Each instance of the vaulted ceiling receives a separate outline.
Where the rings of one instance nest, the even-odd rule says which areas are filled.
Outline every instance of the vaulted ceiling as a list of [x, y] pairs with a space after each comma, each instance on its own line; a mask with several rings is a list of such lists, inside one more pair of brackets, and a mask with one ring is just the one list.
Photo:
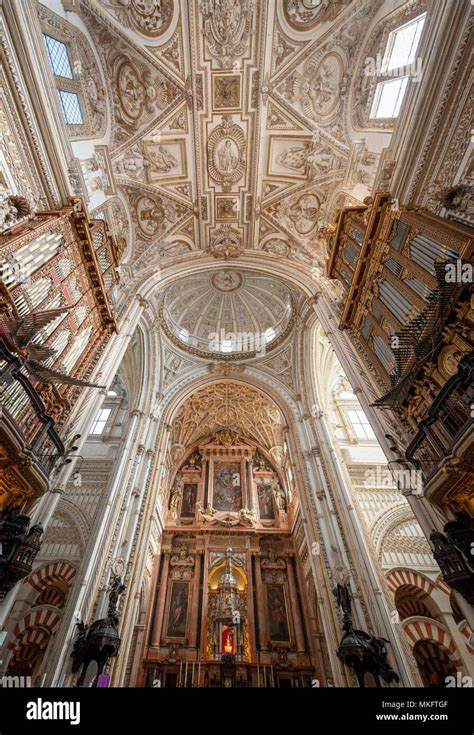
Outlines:
[[322, 271], [325, 257], [320, 233], [338, 205], [354, 199], [355, 187], [366, 193], [373, 182], [380, 155], [368, 151], [364, 137], [355, 140], [350, 122], [349, 95], [355, 62], [364, 46], [367, 29], [378, 7], [374, 0], [204, 0], [189, 2], [174, 0], [77, 0], [75, 5], [95, 45], [106, 90], [92, 90], [96, 98], [106, 93], [110, 120], [108, 154], [116, 201], [112, 217], [116, 225], [120, 218], [120, 201], [132, 244], [128, 249], [122, 274], [132, 278], [200, 251], [227, 260], [255, 250], [305, 266], [316, 278]]

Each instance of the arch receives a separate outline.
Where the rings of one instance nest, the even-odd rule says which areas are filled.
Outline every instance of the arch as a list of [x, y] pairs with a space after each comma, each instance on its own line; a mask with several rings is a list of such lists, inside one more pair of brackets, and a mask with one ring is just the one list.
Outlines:
[[37, 668], [38, 664], [46, 650], [53, 634], [61, 619], [61, 615], [56, 607], [45, 606], [32, 609], [15, 627], [10, 641], [7, 647], [11, 654], [8, 664], [8, 674], [24, 674], [31, 675]]
[[24, 580], [22, 584], [30, 584], [37, 592], [42, 593], [48, 586], [58, 582], [64, 582], [70, 588], [76, 574], [76, 569], [71, 563], [59, 560], [55, 562], [47, 564], [37, 569]]
[[422, 574], [413, 570], [398, 568], [400, 569], [391, 570], [386, 576], [388, 586], [392, 593], [394, 593], [402, 586], [407, 586], [416, 589], [420, 594], [420, 596], [426, 595], [431, 596], [435, 588], [435, 584]]
[[[148, 300], [157, 293], [190, 274], [195, 275], [203, 271], [221, 270], [223, 262], [208, 255], [201, 256], [196, 252], [187, 262], [173, 263], [168, 266], [163, 266], [157, 274], [155, 266], [151, 266], [140, 273], [131, 281], [127, 290], [123, 292], [124, 300], [117, 305], [122, 311], [126, 309], [131, 300], [139, 296]], [[280, 259], [276, 260], [274, 256], [259, 250], [255, 252], [246, 251], [239, 259], [238, 263], [226, 262], [226, 269], [248, 270], [274, 277], [280, 280], [284, 279], [288, 285], [300, 291], [304, 296], [311, 298], [314, 294], [316, 281], [312, 268], [301, 263], [289, 262], [282, 263]]]
[[14, 650], [17, 645], [24, 640], [24, 634], [36, 629], [47, 631], [51, 634], [61, 620], [61, 615], [57, 608], [49, 606], [45, 606], [36, 608], [27, 613], [25, 617], [18, 622], [13, 631], [12, 639], [8, 645], [9, 650]]
[[55, 584], [52, 584], [44, 589], [39, 595], [34, 603], [33, 607], [47, 605], [59, 608], [64, 607], [66, 596], [65, 591]]
[[416, 643], [413, 648], [413, 654], [423, 682], [429, 688], [446, 686], [446, 676], [452, 676], [456, 674], [456, 668], [443, 648], [439, 644], [429, 641], [422, 640]]
[[413, 649], [416, 643], [420, 641], [429, 641], [439, 645], [446, 653], [453, 665], [460, 670], [465, 665], [460, 657], [455, 644], [450, 634], [446, 628], [438, 622], [431, 619], [420, 616], [416, 616], [402, 621], [402, 628], [408, 639], [411, 648]]
[[[400, 525], [405, 522], [414, 520], [410, 507], [406, 505], [403, 498], [397, 504], [392, 506], [384, 511], [377, 517], [374, 520], [371, 527], [371, 533], [378, 555], [382, 554], [383, 543], [388, 534]], [[397, 490], [394, 487], [394, 492]]]

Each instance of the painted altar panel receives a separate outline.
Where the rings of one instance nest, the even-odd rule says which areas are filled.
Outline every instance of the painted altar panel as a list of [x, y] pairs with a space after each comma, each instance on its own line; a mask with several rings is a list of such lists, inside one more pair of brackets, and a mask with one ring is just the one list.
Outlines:
[[267, 603], [268, 613], [269, 637], [271, 641], [282, 642], [289, 642], [290, 638], [288, 616], [284, 590], [283, 585], [267, 585]]
[[273, 501], [273, 487], [271, 482], [262, 482], [257, 485], [258, 502], [260, 519], [265, 520], [275, 520], [275, 515]]
[[242, 484], [241, 461], [217, 461], [214, 463], [213, 484], [213, 506], [216, 511], [224, 511], [237, 512], [243, 507], [242, 498]]
[[171, 585], [170, 601], [169, 605], [167, 631], [167, 636], [171, 638], [186, 638], [186, 629], [188, 606], [189, 587], [188, 583], [173, 581]]

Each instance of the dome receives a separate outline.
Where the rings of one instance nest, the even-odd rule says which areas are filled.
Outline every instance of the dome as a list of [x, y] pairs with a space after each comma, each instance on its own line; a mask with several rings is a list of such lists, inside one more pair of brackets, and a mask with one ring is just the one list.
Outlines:
[[286, 331], [293, 313], [291, 292], [282, 282], [267, 276], [229, 268], [193, 275], [181, 280], [165, 291], [162, 314], [165, 324], [172, 336], [187, 348], [205, 354], [218, 353], [223, 355], [236, 354], [262, 353]]

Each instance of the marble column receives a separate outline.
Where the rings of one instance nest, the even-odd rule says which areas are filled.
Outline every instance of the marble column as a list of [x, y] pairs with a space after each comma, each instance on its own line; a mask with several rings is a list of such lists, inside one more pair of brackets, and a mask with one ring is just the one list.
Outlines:
[[152, 646], [159, 646], [162, 635], [162, 630], [164, 613], [168, 582], [169, 571], [170, 553], [168, 552], [164, 552], [164, 556], [163, 567], [160, 584], [158, 595], [158, 604], [155, 619], [152, 638]]
[[252, 553], [250, 547], [250, 540], [247, 538], [247, 547], [246, 552], [248, 576], [247, 577], [247, 618], [246, 622], [249, 638], [251, 660], [255, 660], [257, 654], [255, 629], [256, 613], [254, 609], [254, 600], [253, 593], [255, 582], [252, 570]]
[[255, 554], [255, 582], [257, 603], [258, 621], [259, 630], [260, 650], [268, 650], [268, 631], [266, 611], [263, 590], [263, 584], [262, 580], [259, 554]]
[[287, 575], [291, 607], [295, 634], [297, 652], [301, 652], [305, 651], [305, 642], [302, 628], [301, 621], [297, 590], [292, 561], [292, 557], [286, 557], [287, 569]]
[[193, 584], [192, 603], [191, 608], [189, 644], [191, 648], [195, 648], [197, 640], [197, 627], [199, 608], [199, 596], [200, 578], [202, 558], [201, 553], [197, 552], [195, 558], [194, 575]]
[[209, 557], [209, 536], [205, 540], [205, 546], [203, 562], [204, 563], [203, 584], [202, 606], [201, 635], [200, 651], [199, 656], [200, 660], [205, 660], [207, 652], [207, 620], [208, 598], [208, 579]]

